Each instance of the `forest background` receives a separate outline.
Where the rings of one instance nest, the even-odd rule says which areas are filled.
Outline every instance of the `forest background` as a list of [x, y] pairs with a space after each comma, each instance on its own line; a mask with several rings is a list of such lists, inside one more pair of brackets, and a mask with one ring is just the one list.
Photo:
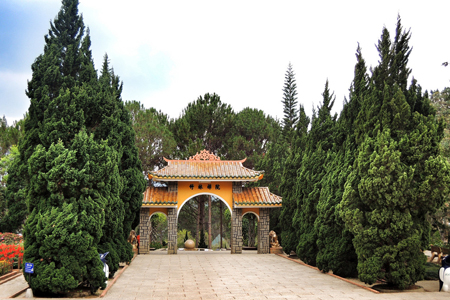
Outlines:
[[[350, 93], [339, 116], [331, 114], [335, 99], [326, 81], [322, 95], [322, 101], [309, 118], [298, 101], [298, 93], [293, 66], [289, 63], [282, 89], [283, 120], [276, 120], [253, 107], [236, 112], [215, 94], [205, 94], [187, 105], [179, 118], [171, 119], [161, 111], [145, 107], [138, 101], [121, 101], [122, 84], [105, 55], [100, 74], [95, 70], [90, 51], [90, 37], [77, 10], [77, 1], [67, 1], [51, 26], [43, 54], [33, 64], [33, 78], [28, 84], [27, 94], [32, 103], [24, 119], [9, 125], [3, 117], [0, 129], [1, 176], [0, 205], [0, 231], [24, 231], [27, 259], [41, 261], [42, 272], [65, 280], [64, 291], [78, 285], [78, 274], [91, 274], [84, 279], [94, 286], [103, 286], [98, 260], [91, 249], [111, 249], [112, 269], [117, 268], [118, 262], [129, 260], [130, 252], [125, 240], [128, 231], [136, 227], [137, 215], [145, 184], [145, 173], [165, 166], [162, 158], [185, 159], [205, 149], [227, 160], [247, 158], [245, 167], [266, 171], [265, 176], [258, 184], [283, 197], [283, 208], [271, 211], [271, 228], [279, 234], [286, 252], [295, 251], [304, 262], [343, 276], [358, 276], [363, 282], [372, 283], [381, 280], [404, 289], [423, 278], [425, 257], [421, 251], [428, 247], [432, 230], [439, 232], [441, 241], [448, 241], [446, 206], [450, 181], [448, 128], [450, 89], [427, 92], [410, 75], [408, 64], [410, 31], [404, 30], [399, 17], [393, 38], [385, 27], [376, 46], [380, 58], [378, 65], [367, 70], [361, 49], [357, 47], [354, 80], [349, 85]], [[54, 260], [61, 248], [45, 239], [49, 229], [54, 236], [64, 234], [71, 238], [61, 242], [68, 252], [83, 239], [90, 241], [84, 248], [86, 260], [69, 271], [61, 271]], [[33, 278], [30, 286], [44, 292], [55, 292], [62, 287], [49, 285], [40, 278]], [[38, 260], [43, 252], [49, 254], [48, 261]], [[56, 76], [51, 82], [48, 76]]]

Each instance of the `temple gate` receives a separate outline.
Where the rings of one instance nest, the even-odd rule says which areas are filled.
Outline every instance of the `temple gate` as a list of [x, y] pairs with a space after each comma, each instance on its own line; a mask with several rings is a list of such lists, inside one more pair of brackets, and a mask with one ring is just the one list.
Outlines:
[[140, 212], [140, 253], [149, 253], [150, 235], [150, 217], [157, 212], [161, 212], [167, 215], [168, 223], [168, 254], [177, 254], [177, 217], [182, 206], [191, 199], [200, 195], [213, 195], [225, 203], [231, 212], [231, 253], [242, 253], [243, 242], [242, 231], [242, 218], [245, 213], [252, 212], [258, 216], [258, 253], [263, 254], [269, 253], [269, 209], [282, 206], [282, 199], [269, 191], [268, 187], [243, 187], [244, 183], [257, 181], [262, 179], [264, 171], [257, 171], [246, 168], [241, 164], [247, 159], [228, 161], [224, 161], [204, 149], [203, 151], [187, 160], [170, 160], [163, 158], [169, 164], [162, 169], [149, 173], [149, 179], [158, 182], [164, 182], [167, 187], [147, 187]]

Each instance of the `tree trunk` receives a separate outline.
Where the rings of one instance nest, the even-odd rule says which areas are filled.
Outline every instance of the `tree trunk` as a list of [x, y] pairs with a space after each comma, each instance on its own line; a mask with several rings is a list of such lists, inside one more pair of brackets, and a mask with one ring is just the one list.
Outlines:
[[212, 243], [211, 224], [212, 226], [211, 217], [211, 210], [212, 212], [211, 205], [211, 195], [209, 195], [208, 198], [208, 248], [211, 249]]
[[223, 223], [222, 225], [222, 201], [220, 201], [220, 246], [221, 250], [223, 248], [222, 243], [223, 236], [222, 227]]
[[197, 198], [197, 225], [196, 236], [196, 240], [195, 245], [196, 243], [196, 248], [198, 248], [198, 245], [200, 237], [200, 205], [201, 203], [200, 198]]

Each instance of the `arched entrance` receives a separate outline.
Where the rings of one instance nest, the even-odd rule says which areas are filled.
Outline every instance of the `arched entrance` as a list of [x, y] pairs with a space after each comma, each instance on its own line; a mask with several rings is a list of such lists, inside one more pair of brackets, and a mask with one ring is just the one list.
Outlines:
[[163, 182], [167, 186], [159, 187], [149, 186], [144, 194], [140, 220], [141, 244], [141, 253], [148, 253], [148, 241], [144, 233], [148, 233], [148, 227], [146, 221], [154, 209], [167, 210], [168, 222], [168, 254], [177, 254], [177, 219], [179, 211], [186, 201], [198, 195], [213, 195], [225, 202], [231, 213], [231, 253], [242, 253], [242, 216], [249, 211], [258, 216], [258, 253], [269, 253], [269, 208], [281, 207], [281, 197], [274, 195], [265, 187], [259, 187], [251, 188], [243, 186], [247, 183], [257, 181], [263, 177], [263, 171], [256, 171], [245, 168], [242, 164], [245, 160], [233, 161], [224, 161], [205, 150], [187, 160], [168, 160], [164, 158], [168, 165], [162, 169], [149, 174], [149, 179], [158, 182]]
[[[230, 249], [231, 232], [230, 228], [231, 216], [231, 211], [225, 200], [212, 193], [200, 193], [189, 198], [182, 204], [178, 210], [178, 247], [184, 248], [184, 246], [180, 239], [182, 230], [185, 237], [188, 232], [195, 243], [195, 248], [207, 248], [215, 250], [226, 248]], [[204, 243], [200, 243], [201, 239]], [[223, 238], [224, 242], [222, 243]]]
[[255, 213], [251, 211], [244, 212], [243, 215], [242, 221], [243, 225], [242, 229], [243, 235], [243, 245], [244, 249], [249, 250], [256, 250], [257, 246], [256, 241], [258, 240], [257, 235], [257, 229], [258, 229], [257, 225], [259, 216]]

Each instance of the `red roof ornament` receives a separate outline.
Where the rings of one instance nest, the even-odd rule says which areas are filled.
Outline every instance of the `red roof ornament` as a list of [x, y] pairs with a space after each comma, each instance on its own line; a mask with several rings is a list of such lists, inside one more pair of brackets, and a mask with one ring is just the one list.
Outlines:
[[205, 149], [198, 153], [197, 151], [196, 155], [190, 157], [189, 160], [190, 161], [220, 161], [220, 158], [209, 152], [209, 151]]

